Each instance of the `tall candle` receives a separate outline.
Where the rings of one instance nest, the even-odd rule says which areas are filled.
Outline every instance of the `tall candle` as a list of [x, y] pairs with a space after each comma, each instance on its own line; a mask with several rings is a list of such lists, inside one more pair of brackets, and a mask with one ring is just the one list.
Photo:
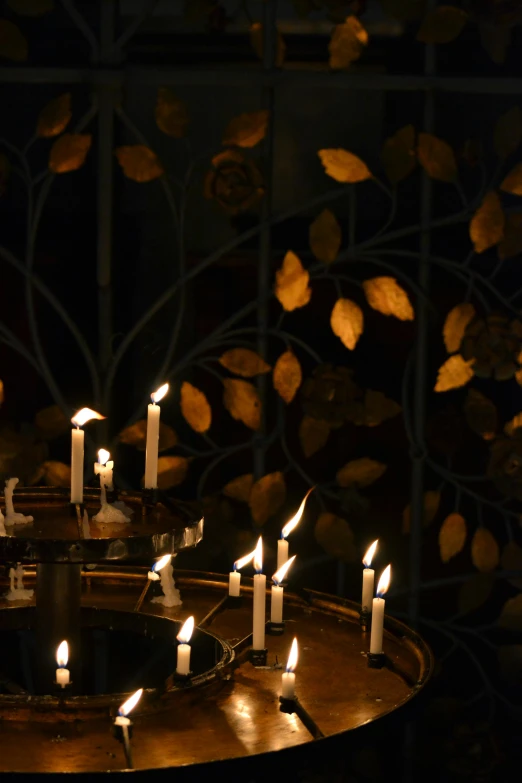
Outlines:
[[283, 622], [283, 601], [284, 589], [281, 584], [293, 563], [296, 557], [294, 554], [271, 578], [274, 583], [271, 590], [271, 622], [279, 624]]
[[378, 539], [371, 544], [371, 545], [365, 554], [362, 562], [364, 566], [363, 572], [362, 595], [361, 607], [363, 612], [371, 612], [374, 588], [374, 579], [375, 571], [370, 567], [378, 544]]
[[176, 670], [177, 674], [185, 676], [190, 674], [190, 665], [191, 647], [189, 643], [194, 629], [194, 617], [192, 616], [185, 622], [177, 636], [177, 639], [180, 643], [177, 649], [177, 663]]
[[234, 562], [233, 569], [229, 574], [229, 596], [236, 597], [240, 596], [240, 588], [241, 576], [240, 569], [249, 563], [254, 558], [255, 550], [252, 551], [252, 552], [240, 559]]
[[169, 385], [167, 382], [155, 392], [151, 394], [152, 403], [148, 405], [147, 429], [146, 448], [145, 477], [144, 486], [147, 489], [153, 489], [157, 488], [159, 440], [160, 414], [161, 410], [157, 403], [165, 396], [169, 389]]
[[70, 499], [71, 503], [78, 504], [83, 503], [83, 485], [84, 463], [84, 432], [81, 428], [89, 421], [93, 419], [103, 420], [105, 417], [98, 413], [88, 408], [83, 408], [77, 412], [71, 420], [75, 427], [71, 433], [71, 494]]
[[390, 583], [391, 573], [391, 565], [388, 565], [383, 572], [379, 580], [377, 588], [377, 595], [373, 600], [371, 633], [370, 646], [370, 653], [380, 655], [383, 651], [383, 635], [384, 623], [385, 601], [383, 597], [387, 591]]
[[261, 573], [263, 565], [263, 552], [262, 537], [260, 537], [255, 550], [254, 559], [254, 566], [256, 573], [253, 580], [254, 584], [253, 601], [253, 633], [252, 648], [255, 650], [264, 650], [265, 646], [266, 598], [266, 576]]
[[295, 669], [297, 665], [298, 657], [298, 647], [297, 638], [294, 638], [287, 663], [286, 671], [282, 676], [282, 698], [291, 700], [295, 699]]
[[278, 540], [277, 557], [277, 569], [280, 569], [288, 559], [289, 547], [287, 539], [288, 535], [292, 532], [300, 521], [302, 517], [307, 499], [315, 487], [311, 487], [307, 492], [297, 512], [286, 524], [282, 529], [280, 539]]
[[70, 671], [66, 668], [68, 660], [68, 643], [64, 639], [57, 648], [56, 659], [58, 666], [56, 673], [56, 683], [63, 688], [70, 683]]

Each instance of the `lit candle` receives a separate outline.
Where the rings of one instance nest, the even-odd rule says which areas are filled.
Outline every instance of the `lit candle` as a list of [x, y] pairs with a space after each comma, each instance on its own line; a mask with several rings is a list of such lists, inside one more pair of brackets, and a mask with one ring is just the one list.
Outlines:
[[136, 705], [141, 697], [144, 689], [138, 689], [119, 709], [119, 713], [114, 722], [114, 726], [117, 727], [116, 737], [121, 741], [123, 741], [124, 749], [128, 769], [133, 769], [133, 764], [129, 730], [132, 725], [128, 715]]
[[72, 440], [71, 447], [71, 503], [80, 504], [83, 502], [83, 485], [84, 463], [84, 432], [81, 428], [89, 421], [93, 419], [101, 420], [106, 417], [88, 408], [83, 408], [77, 412], [71, 420], [72, 424], [76, 427], [72, 429], [71, 436]]
[[283, 599], [284, 589], [281, 585], [288, 571], [292, 565], [296, 557], [295, 555], [272, 575], [272, 580], [274, 583], [271, 590], [271, 622], [279, 624], [283, 622]]
[[106, 501], [106, 490], [112, 491], [113, 487], [113, 473], [114, 461], [110, 460], [110, 452], [103, 448], [98, 451], [98, 461], [94, 465], [94, 469], [95, 475], [99, 475], [100, 479], [101, 498], [102, 506]]
[[377, 596], [373, 599], [372, 620], [370, 646], [370, 653], [378, 655], [382, 654], [383, 650], [383, 635], [384, 623], [385, 601], [383, 597], [387, 591], [389, 587], [391, 575], [391, 565], [388, 565], [383, 572], [379, 580], [377, 588]]
[[190, 616], [185, 622], [177, 636], [177, 639], [180, 643], [177, 649], [177, 660], [176, 673], [185, 676], [190, 674], [190, 663], [191, 647], [189, 643], [194, 629], [194, 617]]
[[155, 392], [151, 394], [152, 403], [148, 405], [146, 452], [145, 475], [144, 487], [147, 489], [157, 489], [158, 457], [159, 446], [160, 406], [156, 404], [165, 396], [169, 389], [169, 385], [167, 382]]
[[131, 723], [130, 719], [128, 718], [128, 714], [134, 709], [141, 697], [144, 689], [139, 689], [123, 704], [119, 708], [118, 715], [115, 719], [114, 724], [118, 726], [129, 727]]
[[282, 699], [295, 700], [295, 670], [298, 660], [298, 647], [297, 638], [294, 638], [287, 663], [286, 672], [282, 674]]
[[56, 684], [60, 685], [63, 688], [70, 683], [70, 671], [66, 668], [68, 660], [68, 643], [64, 639], [57, 648], [56, 659], [58, 666], [56, 673]]
[[371, 545], [365, 554], [362, 562], [364, 566], [363, 572], [362, 593], [362, 600], [361, 604], [363, 612], [371, 613], [372, 609], [372, 604], [374, 589], [374, 579], [375, 571], [370, 567], [378, 544], [378, 539], [371, 544]]
[[240, 570], [252, 560], [253, 560], [255, 553], [255, 549], [252, 552], [242, 558], [234, 562], [233, 569], [229, 574], [229, 596], [236, 597], [240, 597], [240, 589], [241, 575]]
[[280, 538], [278, 542], [277, 559], [277, 569], [280, 569], [284, 563], [286, 563], [288, 559], [289, 547], [287, 539], [288, 535], [292, 532], [300, 521], [302, 517], [307, 499], [315, 487], [312, 487], [306, 494], [297, 512], [286, 524], [282, 529]]
[[172, 557], [169, 553], [161, 558], [153, 564], [151, 570], [148, 571], [147, 578], [141, 594], [135, 606], [134, 611], [140, 611], [141, 607], [149, 589], [151, 582], [160, 580], [159, 571], [166, 567], [171, 560]]
[[256, 574], [253, 580], [254, 584], [253, 599], [253, 633], [252, 648], [255, 650], [263, 650], [265, 646], [266, 582], [266, 576], [261, 573], [263, 565], [263, 550], [262, 537], [260, 537], [255, 550], [254, 559], [254, 567]]

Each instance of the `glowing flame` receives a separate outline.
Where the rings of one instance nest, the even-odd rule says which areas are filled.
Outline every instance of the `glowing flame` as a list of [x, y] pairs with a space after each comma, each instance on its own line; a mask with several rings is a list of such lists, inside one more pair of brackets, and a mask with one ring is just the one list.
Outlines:
[[281, 534], [281, 538], [287, 538], [288, 536], [295, 528], [300, 521], [303, 515], [306, 502], [309, 496], [315, 487], [312, 487], [306, 494], [297, 512], [286, 524], [282, 529]]
[[262, 573], [263, 563], [263, 546], [262, 537], [260, 537], [257, 543], [256, 547], [254, 551], [254, 568], [257, 574]]
[[120, 715], [126, 717], [134, 708], [137, 704], [141, 697], [144, 689], [139, 689], [125, 702], [120, 707], [118, 711]]
[[286, 667], [286, 672], [294, 672], [296, 668], [298, 660], [298, 647], [297, 638], [294, 638], [292, 644]]
[[165, 383], [156, 391], [151, 394], [151, 399], [153, 403], [159, 402], [167, 393], [169, 389], [169, 384]]
[[187, 643], [190, 641], [194, 628], [194, 617], [190, 616], [185, 622], [178, 634], [176, 638], [181, 643]]
[[376, 549], [378, 544], [378, 540], [375, 540], [370, 546], [366, 552], [362, 560], [363, 564], [366, 568], [370, 568]]
[[379, 580], [376, 593], [378, 597], [382, 597], [387, 591], [389, 587], [391, 578], [391, 565], [388, 565], [383, 571]]
[[151, 570], [155, 573], [161, 570], [170, 563], [172, 556], [169, 554], [164, 556], [154, 563]]
[[286, 575], [292, 565], [294, 561], [296, 556], [295, 555], [288, 560], [273, 574], [272, 579], [275, 584], [278, 585], [283, 582]]
[[103, 448], [98, 451], [98, 463], [101, 465], [106, 465], [106, 464], [110, 458], [110, 452]]
[[56, 658], [57, 663], [60, 668], [66, 667], [68, 660], [68, 654], [69, 654], [67, 641], [63, 640], [60, 644], [57, 649]]
[[97, 412], [92, 410], [88, 408], [81, 408], [73, 417], [71, 421], [76, 427], [80, 427], [84, 426], [87, 422], [93, 419], [102, 420], [106, 418]]
[[253, 551], [241, 558], [234, 562], [233, 566], [234, 570], [240, 570], [246, 565], [253, 560], [256, 550]]

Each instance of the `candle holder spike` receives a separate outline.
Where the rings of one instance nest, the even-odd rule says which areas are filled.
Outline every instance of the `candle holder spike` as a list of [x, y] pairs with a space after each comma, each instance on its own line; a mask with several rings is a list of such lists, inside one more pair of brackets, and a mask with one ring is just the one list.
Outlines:
[[279, 623], [271, 621], [267, 623], [267, 634], [274, 636], [279, 636], [284, 634], [285, 630], [285, 622], [283, 621]]
[[251, 649], [249, 652], [249, 659], [254, 667], [265, 667], [267, 664], [267, 659], [268, 649], [266, 648], [261, 650], [257, 650]]
[[359, 615], [359, 620], [361, 628], [364, 632], [369, 631], [371, 627], [371, 612], [365, 607], [363, 607]]
[[378, 669], [382, 669], [386, 664], [387, 659], [385, 653], [375, 653], [367, 652], [368, 668]]
[[130, 741], [133, 734], [133, 723], [129, 720], [126, 725], [121, 725], [114, 722], [112, 729], [112, 733], [117, 741], [123, 744], [127, 767], [129, 769], [134, 769], [132, 754], [132, 750]]
[[296, 714], [314, 739], [324, 738], [324, 734], [305, 708], [303, 706], [297, 697], [289, 700], [281, 696], [279, 697], [280, 707], [280, 711], [287, 714]]

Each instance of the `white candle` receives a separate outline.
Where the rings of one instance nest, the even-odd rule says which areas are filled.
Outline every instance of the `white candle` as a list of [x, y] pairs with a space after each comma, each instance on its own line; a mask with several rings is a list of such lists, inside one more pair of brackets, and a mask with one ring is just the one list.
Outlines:
[[159, 440], [160, 414], [161, 412], [160, 406], [156, 404], [165, 396], [169, 388], [169, 384], [164, 384], [155, 392], [151, 394], [152, 403], [148, 405], [147, 429], [146, 448], [145, 477], [144, 486], [147, 489], [153, 489], [157, 488]]
[[190, 641], [194, 627], [194, 617], [192, 616], [185, 622], [177, 636], [177, 639], [180, 643], [177, 649], [177, 663], [176, 670], [177, 674], [187, 676], [190, 672], [190, 666], [191, 646], [187, 643]]
[[272, 577], [273, 585], [271, 591], [271, 622], [279, 624], [283, 622], [283, 600], [284, 590], [281, 585], [296, 557], [295, 555], [284, 563]]
[[262, 538], [260, 537], [257, 544], [254, 557], [254, 566], [256, 573], [253, 580], [254, 584], [253, 601], [253, 633], [252, 648], [255, 650], [263, 650], [265, 646], [266, 599], [266, 576], [261, 572], [263, 565], [263, 555]]
[[233, 570], [229, 574], [229, 595], [235, 597], [240, 596], [240, 586], [241, 578], [240, 569], [253, 560], [255, 553], [255, 549], [252, 552], [236, 561], [233, 566]]
[[229, 596], [236, 597], [240, 597], [240, 591], [241, 573], [234, 570], [229, 573]]
[[295, 699], [295, 672], [294, 674], [298, 659], [298, 648], [297, 639], [294, 638], [287, 663], [286, 671], [282, 676], [282, 698], [291, 700]]
[[274, 584], [271, 589], [271, 622], [279, 624], [283, 622], [283, 600], [284, 588]]
[[71, 465], [71, 503], [77, 503], [81, 504], [83, 501], [83, 476], [84, 454], [84, 431], [79, 428], [72, 430], [71, 434], [72, 440]]
[[374, 570], [370, 568], [377, 546], [379, 540], [375, 540], [371, 545], [366, 552], [362, 562], [364, 566], [363, 575], [361, 608], [365, 612], [371, 612], [374, 589]]
[[56, 659], [58, 666], [56, 673], [56, 683], [63, 688], [70, 683], [70, 672], [66, 667], [68, 660], [68, 646], [67, 641], [62, 641], [58, 647], [56, 655]]
[[302, 517], [307, 499], [315, 487], [311, 487], [306, 494], [297, 512], [286, 524], [282, 529], [280, 539], [278, 540], [277, 557], [277, 569], [280, 569], [288, 559], [289, 547], [287, 539], [288, 535], [292, 532], [300, 521]]
[[281, 568], [284, 563], [288, 560], [289, 546], [288, 541], [284, 538], [280, 538], [277, 543], [277, 569]]
[[110, 460], [110, 452], [103, 448], [98, 451], [98, 461], [94, 465], [94, 469], [95, 475], [99, 475], [100, 479], [100, 486], [102, 494], [102, 502], [105, 501], [106, 494], [106, 490], [112, 491], [113, 487], [113, 473], [114, 461]]
[[124, 726], [129, 726], [131, 722], [127, 716], [134, 708], [140, 699], [144, 689], [139, 689], [123, 704], [120, 707], [118, 711], [119, 713], [114, 722], [115, 725]]
[[370, 654], [382, 654], [383, 650], [383, 637], [384, 623], [385, 601], [383, 597], [389, 586], [391, 575], [391, 567], [389, 564], [380, 577], [377, 589], [377, 596], [373, 599], [370, 650]]
[[71, 503], [78, 504], [83, 503], [83, 485], [84, 463], [84, 431], [80, 428], [89, 421], [93, 419], [103, 420], [105, 417], [94, 411], [87, 408], [83, 408], [77, 412], [71, 420], [75, 427], [71, 433], [71, 494], [70, 499]]

